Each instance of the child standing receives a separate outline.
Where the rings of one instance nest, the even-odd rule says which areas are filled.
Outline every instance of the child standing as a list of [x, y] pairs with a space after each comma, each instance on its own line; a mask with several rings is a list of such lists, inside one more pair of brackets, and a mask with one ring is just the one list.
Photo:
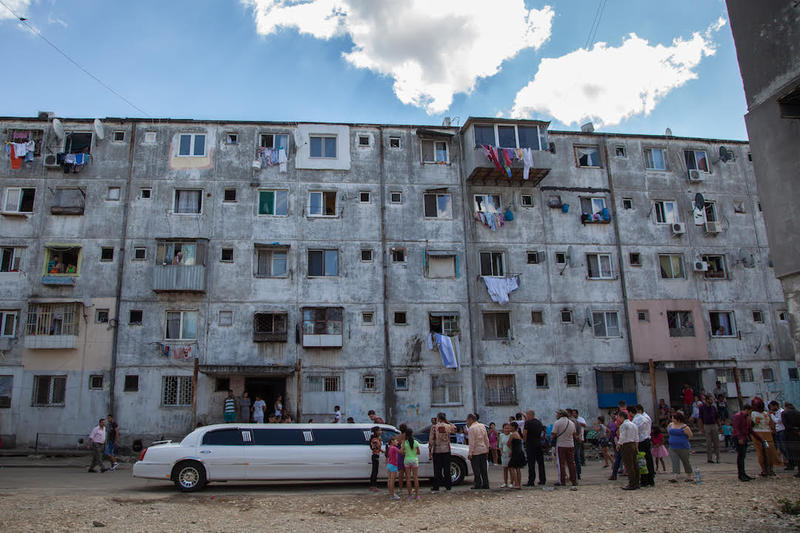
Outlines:
[[399, 451], [397, 438], [393, 437], [387, 445], [387, 461], [388, 483], [389, 495], [392, 500], [400, 500], [400, 497], [395, 492], [395, 480], [397, 476], [398, 470]]
[[416, 500], [420, 500], [419, 491], [418, 469], [419, 463], [419, 444], [414, 438], [413, 431], [407, 427], [405, 434], [406, 436], [404, 446], [404, 466], [406, 473], [406, 483], [409, 499], [412, 499], [412, 478], [414, 487], [414, 496]]
[[497, 456], [498, 434], [496, 428], [495, 423], [491, 422], [489, 427], [488, 436], [490, 452], [491, 460], [492, 464], [497, 464]]
[[503, 483], [500, 488], [512, 487], [511, 486], [508, 481], [509, 471], [508, 465], [509, 463], [511, 450], [507, 445], [512, 428], [508, 423], [504, 423], [502, 427], [502, 432], [498, 438], [498, 445], [500, 450], [501, 460], [503, 467]]
[[657, 426], [653, 426], [651, 433], [652, 451], [652, 456], [654, 461], [656, 472], [658, 472], [658, 465], [660, 460], [662, 471], [666, 473], [666, 467], [664, 458], [668, 456], [668, 452], [664, 444], [664, 433], [661, 427]]
[[726, 419], [722, 427], [722, 430], [726, 449], [733, 449], [732, 428], [730, 419]]
[[456, 440], [457, 444], [465, 444], [465, 440], [464, 429], [463, 427], [460, 427], [457, 432], [456, 435]]

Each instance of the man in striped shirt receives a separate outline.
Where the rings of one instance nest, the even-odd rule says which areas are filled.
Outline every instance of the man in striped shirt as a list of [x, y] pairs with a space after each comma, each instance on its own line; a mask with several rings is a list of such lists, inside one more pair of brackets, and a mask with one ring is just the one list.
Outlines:
[[225, 423], [234, 423], [236, 420], [236, 415], [237, 411], [236, 406], [236, 400], [234, 396], [233, 391], [229, 389], [227, 398], [225, 399], [224, 406], [224, 410], [223, 417]]

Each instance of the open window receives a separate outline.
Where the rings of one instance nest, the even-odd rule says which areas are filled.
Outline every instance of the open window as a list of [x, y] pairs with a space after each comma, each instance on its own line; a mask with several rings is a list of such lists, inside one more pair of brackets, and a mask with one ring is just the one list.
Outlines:
[[342, 347], [343, 331], [343, 308], [339, 307], [320, 307], [316, 308], [303, 308], [303, 324], [302, 328], [303, 336], [303, 346], [313, 348], [338, 347]]
[[336, 216], [336, 203], [337, 195], [336, 191], [311, 191], [309, 194], [308, 215], [312, 217], [332, 217]]
[[708, 162], [706, 151], [702, 150], [685, 150], [684, 153], [687, 170], [696, 170], [707, 173], [710, 172]]
[[727, 273], [724, 255], [702, 255], [701, 259], [708, 264], [708, 269], [703, 272], [705, 279], [726, 279]]
[[24, 248], [16, 247], [2, 247], [0, 250], [0, 272], [19, 272], [21, 267], [22, 257], [24, 253]]
[[429, 315], [429, 328], [431, 333], [438, 333], [450, 337], [458, 335], [460, 333], [459, 322], [459, 314], [440, 312], [431, 312]]
[[10, 187], [5, 189], [5, 195], [2, 212], [5, 214], [25, 214], [33, 212], [35, 195], [35, 188], [15, 187]]
[[92, 137], [92, 132], [83, 132], [69, 131], [65, 133], [64, 148], [64, 152], [68, 154], [87, 154], [91, 153]]
[[287, 329], [288, 317], [287, 313], [263, 312], [254, 314], [253, 323], [253, 338], [254, 342], [286, 342], [287, 338]]
[[422, 163], [447, 164], [449, 161], [449, 149], [447, 141], [423, 139], [421, 141]]
[[709, 317], [711, 329], [711, 335], [714, 337], [735, 337], [737, 334], [733, 311], [713, 311], [709, 313]]
[[498, 194], [476, 194], [473, 198], [474, 211], [477, 213], [499, 213], [501, 210], [501, 196]]
[[155, 264], [163, 266], [192, 266], [196, 265], [205, 266], [205, 261], [206, 243], [197, 241], [178, 241], [167, 240], [158, 242]]
[[671, 200], [658, 200], [654, 202], [655, 224], [671, 224], [679, 222], [677, 202]]
[[576, 164], [578, 167], [587, 168], [600, 168], [600, 161], [599, 148], [596, 146], [575, 146], [574, 148]]
[[60, 215], [83, 215], [85, 208], [85, 200], [86, 194], [83, 189], [76, 187], [62, 188], [56, 188], [52, 205], [50, 210], [51, 214]]
[[610, 221], [610, 213], [606, 206], [606, 199], [603, 197], [580, 197], [581, 209], [581, 223], [603, 222], [606, 223]]
[[81, 263], [82, 259], [82, 250], [80, 246], [58, 245], [47, 245], [45, 248], [45, 261], [44, 265], [45, 273], [45, 277], [56, 277], [60, 276], [71, 277], [75, 277], [80, 276]]
[[35, 129], [31, 130], [27, 129], [8, 129], [7, 134], [6, 141], [12, 143], [27, 144], [31, 141], [33, 141], [33, 156], [38, 158], [41, 154], [43, 134], [43, 130], [39, 129]]
[[667, 320], [670, 337], [695, 337], [695, 329], [691, 311], [685, 310], [677, 310], [675, 311], [667, 311]]

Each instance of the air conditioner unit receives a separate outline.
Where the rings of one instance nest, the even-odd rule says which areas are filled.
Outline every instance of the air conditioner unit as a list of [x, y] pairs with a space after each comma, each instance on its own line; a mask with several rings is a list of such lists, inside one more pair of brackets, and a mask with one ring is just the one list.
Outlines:
[[44, 166], [48, 168], [56, 168], [60, 167], [57, 161], [57, 156], [54, 154], [46, 154], [43, 159]]
[[714, 234], [719, 233], [722, 231], [721, 223], [717, 221], [706, 221], [705, 224], [705, 232]]
[[685, 233], [686, 231], [686, 227], [684, 223], [672, 223], [671, 226], [673, 235], [680, 235]]
[[703, 181], [704, 179], [702, 174], [697, 170], [689, 170], [688, 173], [688, 178], [690, 182], [696, 182]]
[[695, 272], [705, 272], [709, 270], [709, 266], [708, 262], [699, 260], [694, 262], [694, 266], [693, 269]]

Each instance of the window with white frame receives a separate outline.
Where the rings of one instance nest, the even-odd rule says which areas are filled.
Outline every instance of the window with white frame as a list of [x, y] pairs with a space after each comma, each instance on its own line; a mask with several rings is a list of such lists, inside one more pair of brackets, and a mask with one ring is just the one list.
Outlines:
[[617, 312], [611, 311], [604, 311], [602, 312], [592, 312], [592, 318], [593, 328], [595, 337], [619, 337], [621, 336], [620, 332], [619, 321]]
[[611, 254], [587, 254], [587, 261], [588, 279], [613, 279], [614, 276], [612, 268]]
[[337, 156], [337, 136], [315, 135], [311, 135], [309, 138], [309, 154], [311, 158], [318, 158], [335, 159]]
[[401, 148], [401, 141], [400, 137], [396, 136], [390, 136], [389, 139], [389, 147], [392, 148], [397, 149]]
[[685, 273], [683, 263], [683, 258], [681, 254], [659, 254], [659, 263], [660, 275], [662, 279], [681, 279], [685, 278]]
[[476, 146], [486, 145], [507, 148], [530, 148], [534, 150], [545, 150], [548, 148], [546, 127], [542, 125], [527, 125], [497, 124], [495, 125], [477, 125], [473, 126]]
[[363, 375], [362, 378], [362, 392], [375, 392], [377, 389], [376, 377], [373, 375]]
[[390, 194], [390, 203], [395, 204], [401, 204], [402, 202], [402, 192], [400, 191], [391, 191]]
[[328, 249], [326, 250], [308, 250], [308, 277], [325, 276], [339, 276], [338, 257], [338, 249]]
[[495, 375], [485, 375], [486, 399], [486, 405], [517, 405], [515, 378], [515, 374], [495, 374]]
[[449, 162], [449, 156], [448, 141], [443, 141], [421, 139], [422, 163], [433, 163], [444, 164]]
[[165, 339], [170, 340], [196, 340], [198, 328], [198, 311], [166, 311], [166, 318]]
[[567, 387], [580, 387], [580, 375], [576, 372], [567, 372], [565, 376], [565, 382]]
[[362, 263], [363, 262], [372, 262], [373, 260], [373, 250], [371, 249], [362, 249], [360, 255]]
[[711, 335], [714, 337], [733, 337], [737, 335], [736, 330], [734, 314], [732, 311], [711, 311], [709, 314], [709, 318], [711, 329]]
[[9, 187], [5, 189], [5, 197], [3, 207], [3, 213], [32, 213], [34, 208], [35, 188], [15, 187]]
[[176, 189], [174, 197], [174, 213], [183, 214], [197, 214], [201, 213], [202, 205], [202, 190], [192, 189]]
[[303, 308], [303, 335], [341, 335], [343, 331], [343, 308], [339, 307], [321, 307], [317, 308]]
[[501, 277], [505, 275], [504, 260], [504, 252], [480, 252], [479, 256], [480, 262], [480, 276], [494, 276]]
[[408, 386], [408, 376], [395, 376], [395, 390], [400, 391], [407, 391], [409, 387]]
[[16, 272], [20, 271], [24, 248], [16, 247], [2, 247], [0, 250], [0, 272]]
[[667, 311], [667, 322], [670, 337], [695, 337], [695, 329], [692, 316], [692, 312], [687, 310], [677, 310], [673, 311]]
[[67, 376], [35, 375], [33, 385], [33, 395], [32, 402], [33, 406], [65, 406], [66, 381]]
[[231, 327], [233, 324], [233, 310], [220, 310], [218, 316], [218, 325], [221, 327]]
[[708, 162], [706, 151], [702, 150], [685, 150], [684, 153], [687, 170], [696, 170], [707, 173], [710, 172]]
[[336, 216], [336, 201], [337, 195], [336, 191], [309, 191], [308, 215], [314, 217], [331, 217]]
[[501, 209], [501, 196], [498, 194], [476, 194], [473, 198], [474, 211], [480, 213], [499, 213]]
[[288, 249], [257, 247], [255, 249], [255, 270], [254, 275], [258, 278], [265, 278], [286, 277], [288, 272]]
[[581, 208], [581, 212], [591, 215], [601, 215], [606, 208], [606, 201], [604, 197], [580, 197]]
[[192, 383], [192, 376], [162, 376], [162, 385], [161, 406], [180, 407], [190, 406], [192, 403], [193, 390]]
[[725, 255], [717, 255], [707, 254], [701, 256], [701, 260], [708, 263], [708, 270], [704, 271], [704, 279], [725, 279], [727, 275], [725, 260]]
[[486, 340], [504, 340], [510, 337], [510, 312], [488, 312], [482, 314], [483, 324], [483, 338]]
[[600, 168], [600, 163], [599, 148], [596, 146], [575, 146], [574, 148], [576, 164], [578, 167], [591, 168]]
[[677, 202], [670, 200], [657, 200], [654, 203], [655, 223], [660, 224], [671, 224], [679, 222]]
[[703, 208], [703, 214], [705, 222], [715, 222], [719, 220], [717, 210], [717, 206], [715, 201], [705, 201]]
[[438, 333], [450, 337], [460, 334], [459, 321], [459, 315], [452, 313], [431, 312], [429, 315], [429, 327], [431, 333]]
[[740, 378], [741, 382], [754, 382], [754, 376], [752, 368], [741, 368], [740, 366], [739, 370]]
[[762, 378], [765, 383], [770, 383], [775, 381], [773, 368], [769, 367], [766, 367], [762, 368]]
[[155, 144], [157, 139], [157, 132], [153, 131], [148, 131], [144, 133], [143, 144]]
[[289, 140], [288, 134], [272, 133], [263, 133], [259, 135], [259, 147], [264, 148], [280, 149], [283, 148], [288, 152]]
[[431, 378], [431, 406], [462, 405], [462, 388], [460, 376], [456, 375], [433, 375]]
[[25, 331], [26, 336], [43, 335], [55, 336], [64, 335], [77, 336], [79, 331], [79, 319], [81, 315], [78, 303], [30, 303], [27, 312]]
[[666, 150], [661, 148], [646, 148], [644, 151], [645, 169], [650, 170], [666, 170]]
[[307, 391], [310, 392], [340, 392], [341, 388], [340, 387], [341, 381], [340, 376], [332, 375], [325, 376], [319, 375], [310, 375], [306, 377]]
[[427, 218], [452, 218], [452, 195], [448, 193], [424, 193], [424, 216]]
[[0, 337], [13, 337], [16, 335], [17, 317], [18, 316], [17, 311], [0, 310]]
[[206, 155], [206, 134], [179, 134], [179, 143], [178, 156], [183, 157], [202, 157]]
[[288, 190], [259, 190], [258, 202], [258, 215], [283, 216], [288, 216]]
[[103, 375], [90, 375], [89, 377], [88, 388], [91, 390], [103, 390]]

